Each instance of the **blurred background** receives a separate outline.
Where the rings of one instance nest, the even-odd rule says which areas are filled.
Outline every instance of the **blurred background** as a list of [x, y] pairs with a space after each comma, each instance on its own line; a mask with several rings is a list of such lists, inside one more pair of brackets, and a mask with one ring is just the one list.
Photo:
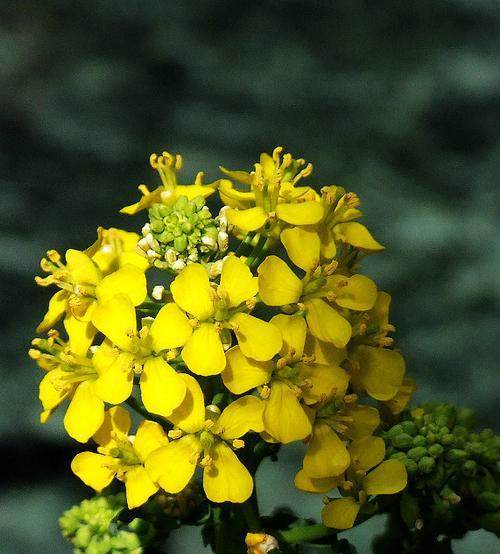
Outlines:
[[[138, 231], [144, 218], [120, 216], [118, 209], [138, 198], [137, 183], [159, 184], [148, 164], [149, 153], [166, 149], [184, 154], [186, 183], [201, 169], [210, 180], [218, 177], [217, 165], [249, 170], [261, 151], [271, 151], [277, 144], [315, 164], [312, 184], [341, 184], [360, 195], [366, 223], [387, 251], [367, 261], [364, 270], [393, 295], [392, 318], [398, 330], [395, 338], [407, 359], [408, 371], [419, 383], [418, 399], [441, 399], [471, 406], [477, 411], [479, 424], [499, 428], [498, 336], [500, 250], [498, 193], [500, 100], [500, 3], [496, 0], [424, 0], [420, 2], [343, 0], [269, 0], [241, 3], [227, 0], [170, 2], [137, 1], [1, 0], [0, 7], [0, 298], [2, 308], [0, 415], [0, 554], [65, 553], [72, 551], [59, 534], [57, 519], [62, 511], [91, 493], [70, 474], [69, 462], [78, 448], [63, 433], [61, 413], [44, 426], [39, 425], [37, 389], [42, 373], [25, 353], [51, 293], [34, 285], [33, 278], [46, 249], [84, 248], [94, 241], [97, 226], [117, 226]], [[288, 448], [281, 464], [266, 464], [261, 470], [259, 491], [264, 512], [279, 503], [293, 503], [304, 516], [318, 516], [321, 499], [290, 490], [290, 480], [298, 464], [298, 451]], [[472, 533], [455, 548], [459, 554], [499, 552], [498, 541], [485, 533]], [[180, 554], [204, 552], [197, 532], [187, 529], [171, 537], [171, 550]], [[362, 552], [369, 552], [369, 540], [383, 525], [376, 519], [348, 534]]]

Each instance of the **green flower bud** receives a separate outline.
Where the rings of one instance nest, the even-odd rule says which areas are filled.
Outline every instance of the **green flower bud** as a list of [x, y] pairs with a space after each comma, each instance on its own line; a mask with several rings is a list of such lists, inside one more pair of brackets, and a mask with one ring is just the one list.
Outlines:
[[426, 446], [427, 444], [427, 438], [422, 435], [416, 435], [418, 436], [414, 437], [412, 446], [416, 447], [421, 446]]
[[437, 458], [441, 456], [444, 452], [444, 447], [439, 444], [432, 444], [428, 449], [429, 454], [434, 458]]
[[392, 438], [392, 444], [397, 448], [405, 450], [411, 447], [413, 443], [413, 439], [412, 436], [406, 433], [402, 433], [397, 435]]
[[416, 461], [420, 460], [423, 457], [427, 455], [427, 449], [424, 447], [414, 447], [407, 452], [408, 457]]
[[175, 237], [173, 242], [174, 248], [178, 253], [180, 253], [184, 251], [187, 247], [187, 239], [185, 235], [181, 235]]
[[492, 512], [500, 510], [500, 494], [488, 491], [480, 493], [477, 499], [478, 505], [481, 509], [488, 512]]
[[415, 475], [417, 472], [419, 467], [415, 461], [411, 459], [406, 458], [405, 460], [402, 460], [405, 465], [406, 468], [409, 475]]
[[412, 421], [408, 420], [402, 422], [401, 425], [404, 433], [406, 433], [414, 437], [418, 432], [418, 430], [416, 424]]
[[426, 474], [430, 474], [435, 468], [436, 463], [434, 459], [435, 458], [433, 458], [429, 456], [424, 456], [419, 460], [418, 464], [418, 468], [421, 473]]
[[449, 433], [447, 434], [446, 434], [440, 438], [440, 441], [443, 446], [450, 446], [454, 444], [455, 440], [455, 438], [453, 434]]
[[467, 452], [465, 452], [465, 450], [455, 448], [451, 449], [447, 452], [446, 457], [450, 462], [463, 463], [467, 458]]
[[403, 432], [403, 426], [400, 424], [398, 424], [394, 426], [388, 431], [388, 435], [392, 438], [398, 435]]

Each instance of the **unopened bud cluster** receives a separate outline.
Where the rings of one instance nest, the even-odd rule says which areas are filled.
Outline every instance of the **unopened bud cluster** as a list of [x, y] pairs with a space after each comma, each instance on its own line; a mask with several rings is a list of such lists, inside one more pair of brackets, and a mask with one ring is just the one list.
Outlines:
[[209, 262], [222, 257], [228, 248], [227, 221], [223, 214], [214, 218], [201, 195], [190, 200], [185, 196], [179, 196], [173, 205], [155, 204], [149, 209], [149, 221], [142, 229], [143, 238], [138, 243], [139, 252], [145, 256], [151, 264], [160, 269], [170, 269], [176, 272], [181, 271], [188, 263], [203, 262]]
[[143, 554], [145, 546], [149, 545], [154, 541], [156, 533], [153, 526], [148, 522], [139, 518], [135, 518], [127, 524], [116, 519], [119, 513], [126, 508], [125, 494], [121, 493], [116, 495], [98, 495], [91, 499], [85, 500], [64, 512], [59, 521], [63, 534], [73, 545], [75, 553], [98, 554], [106, 554], [112, 552], [118, 554]]
[[467, 409], [458, 409], [446, 404], [428, 404], [411, 412], [406, 419], [394, 426], [384, 434], [388, 457], [402, 461], [406, 466], [409, 476], [409, 487], [401, 503], [402, 518], [411, 526], [431, 526], [439, 533], [446, 533], [451, 529], [465, 531], [482, 527], [496, 533], [500, 533], [500, 438], [490, 429], [485, 429], [478, 433], [472, 431], [473, 413]]

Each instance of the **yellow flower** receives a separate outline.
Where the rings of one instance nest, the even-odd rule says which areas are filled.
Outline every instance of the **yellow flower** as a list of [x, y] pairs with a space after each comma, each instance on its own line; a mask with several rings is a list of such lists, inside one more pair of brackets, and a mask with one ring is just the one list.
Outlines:
[[262, 385], [261, 394], [264, 399], [264, 423], [266, 432], [276, 441], [286, 443], [303, 439], [311, 433], [311, 417], [306, 405], [312, 405], [324, 398], [330, 397], [339, 390], [346, 391], [348, 380], [346, 372], [333, 362], [315, 363], [315, 355], [304, 355], [307, 328], [303, 317], [278, 314], [271, 319], [271, 323], [279, 329], [283, 338], [283, 345], [276, 360], [258, 361], [247, 356], [238, 345], [227, 352], [228, 363], [222, 374], [225, 386], [235, 394], [240, 394]]
[[296, 187], [297, 182], [302, 178], [309, 176], [312, 172], [312, 164], [306, 164], [303, 159], [294, 160], [289, 153], [282, 156], [283, 147], [277, 147], [273, 152], [272, 157], [264, 153], [260, 157], [260, 163], [255, 164], [255, 170], [250, 173], [239, 171], [231, 171], [221, 168], [224, 173], [250, 190], [244, 191], [236, 189], [229, 183], [221, 183], [219, 190], [222, 201], [231, 208], [225, 212], [229, 222], [243, 232], [255, 231], [261, 228], [269, 221], [280, 220], [285, 223], [295, 225], [308, 225], [316, 223], [323, 217], [323, 208], [314, 190], [309, 187]]
[[228, 405], [221, 414], [216, 406], [205, 406], [202, 390], [195, 378], [182, 373], [187, 389], [185, 401], [167, 418], [177, 427], [169, 434], [173, 440], [169, 444], [150, 454], [146, 460], [146, 468], [150, 476], [161, 488], [170, 493], [178, 493], [186, 487], [193, 476], [198, 464], [203, 468], [203, 486], [208, 499], [218, 503], [228, 501], [238, 503], [246, 501], [251, 495], [253, 488], [253, 479], [247, 469], [239, 460], [233, 450], [244, 447], [244, 443], [241, 437], [251, 430], [259, 432], [263, 431], [262, 416], [262, 402], [255, 396], [244, 396]]
[[201, 264], [192, 264], [183, 269], [171, 284], [171, 292], [175, 303], [193, 319], [194, 331], [176, 346], [183, 346], [182, 357], [189, 369], [194, 373], [205, 376], [219, 374], [226, 365], [224, 346], [231, 343], [230, 330], [234, 331], [240, 347], [246, 354], [260, 361], [268, 360], [281, 349], [282, 342], [280, 332], [273, 325], [247, 313], [254, 307], [258, 286], [257, 278], [253, 277], [248, 267], [237, 256], [230, 256], [224, 263], [219, 285], [215, 287], [211, 285], [207, 271]]
[[98, 237], [95, 243], [84, 251], [97, 265], [103, 274], [107, 275], [128, 264], [134, 265], [145, 271], [149, 266], [148, 262], [145, 257], [140, 255], [137, 251], [137, 244], [141, 237], [137, 233], [129, 232], [115, 228], [106, 229], [99, 227], [97, 231]]
[[152, 154], [150, 157], [150, 166], [157, 171], [163, 183], [151, 192], [143, 183], [138, 188], [143, 196], [139, 201], [120, 210], [121, 213], [132, 215], [150, 207], [156, 203], [162, 203], [168, 205], [172, 205], [180, 196], [184, 195], [190, 200], [198, 196], [207, 197], [214, 193], [220, 181], [216, 181], [210, 184], [203, 185], [203, 172], [198, 172], [195, 179], [194, 183], [189, 185], [181, 185], [177, 183], [177, 173], [182, 167], [182, 158], [179, 154], [173, 155], [167, 152], [163, 152], [162, 155]]
[[396, 494], [405, 488], [407, 483], [407, 473], [404, 464], [398, 460], [392, 459], [384, 461], [385, 453], [385, 443], [380, 437], [366, 437], [361, 439], [353, 441], [348, 447], [351, 463], [343, 479], [336, 478], [335, 483], [346, 497], [332, 500], [325, 505], [322, 511], [322, 519], [325, 526], [340, 529], [347, 529], [352, 527], [360, 510], [372, 495]]
[[105, 276], [95, 261], [87, 254], [81, 251], [70, 249], [65, 254], [66, 264], [62, 263], [60, 255], [54, 251], [48, 251], [48, 259], [44, 258], [41, 263], [42, 269], [51, 274], [44, 278], [36, 277], [37, 285], [46, 286], [54, 284], [62, 289], [52, 296], [47, 312], [36, 330], [40, 333], [52, 328], [63, 316], [71, 321], [73, 327], [80, 327], [80, 335], [87, 338], [91, 342], [96, 330], [91, 323], [92, 312], [98, 302], [104, 302], [116, 294], [126, 294], [135, 306], [141, 304], [146, 296], [146, 281], [143, 269], [128, 263], [115, 271]]
[[[352, 333], [351, 324], [340, 312], [344, 310], [365, 311], [373, 306], [377, 295], [376, 287], [372, 280], [362, 275], [345, 276], [331, 273], [332, 268], [328, 266], [319, 267], [312, 273], [307, 273], [301, 281], [285, 262], [276, 256], [272, 255], [266, 258], [258, 268], [259, 284], [259, 295], [264, 303], [271, 306], [284, 306], [302, 303], [306, 311], [306, 320], [311, 334], [321, 341], [332, 343], [336, 348], [342, 348], [349, 342]], [[288, 244], [293, 261], [301, 267], [306, 267], [310, 260], [319, 258], [319, 245], [304, 245], [301, 250], [298, 242], [293, 248]], [[293, 237], [293, 245], [299, 237], [298, 235]], [[315, 249], [318, 255], [310, 255]]]
[[127, 503], [130, 510], [143, 504], [158, 490], [158, 486], [152, 481], [144, 467], [144, 462], [150, 454], [168, 443], [168, 439], [160, 425], [145, 419], [139, 426], [134, 438], [127, 436], [131, 426], [130, 413], [118, 406], [107, 411], [103, 424], [93, 438], [99, 444], [98, 453], [90, 452], [83, 452], [76, 455], [71, 464], [72, 471], [87, 485], [99, 492], [111, 483], [114, 477], [124, 482], [126, 491]]
[[64, 425], [66, 430], [71, 437], [80, 442], [85, 442], [93, 435], [103, 422], [104, 414], [104, 399], [97, 394], [95, 385], [100, 376], [87, 352], [74, 351], [74, 331], [65, 321], [69, 338], [67, 343], [61, 340], [57, 331], [51, 331], [48, 340], [34, 339], [33, 344], [37, 349], [30, 350], [31, 357], [35, 359], [40, 366], [47, 371], [39, 386], [39, 396], [43, 409], [40, 418], [41, 422], [45, 423], [57, 407], [66, 399], [70, 400], [64, 419]]
[[94, 356], [94, 364], [103, 370], [103, 374], [96, 386], [98, 393], [110, 403], [118, 404], [126, 400], [132, 392], [134, 373], [140, 374], [140, 385], [142, 401], [148, 411], [166, 417], [183, 401], [185, 393], [185, 385], [179, 374], [163, 359], [162, 352], [174, 348], [191, 334], [192, 329], [186, 317], [173, 302], [163, 306], [153, 321], [148, 321], [138, 333], [136, 313], [131, 301], [126, 295], [116, 295], [105, 303], [97, 305], [93, 313], [92, 323], [110, 340], [101, 345]]
[[350, 351], [349, 355], [351, 382], [356, 392], [362, 393], [366, 392], [370, 396], [375, 399], [381, 401], [388, 401], [395, 397], [398, 393], [402, 384], [405, 371], [405, 362], [403, 356], [397, 351], [389, 349], [364, 345], [360, 345], [355, 347]]

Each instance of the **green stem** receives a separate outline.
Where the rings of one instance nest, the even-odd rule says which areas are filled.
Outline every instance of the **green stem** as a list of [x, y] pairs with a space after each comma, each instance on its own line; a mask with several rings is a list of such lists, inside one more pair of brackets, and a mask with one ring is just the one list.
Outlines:
[[251, 245], [252, 241], [253, 240], [255, 236], [255, 232], [249, 232], [245, 237], [238, 247], [235, 252], [235, 255], [239, 256], [241, 255], [245, 255]]
[[273, 238], [267, 238], [261, 249], [257, 254], [250, 264], [247, 263], [252, 271], [253, 270], [256, 269], [265, 258], [269, 252], [274, 250], [277, 241]]
[[306, 543], [313, 542], [326, 537], [337, 534], [335, 530], [326, 527], [320, 524], [292, 528], [287, 530], [279, 531], [279, 538], [289, 544]]
[[154, 415], [148, 412], [144, 406], [134, 397], [130, 396], [125, 402], [130, 407], [140, 415], [144, 417], [145, 419], [159, 423], [164, 429], [169, 430], [171, 427], [168, 422], [163, 419], [162, 417]]
[[246, 263], [249, 267], [252, 267], [254, 260], [258, 257], [262, 250], [267, 240], [265, 236], [261, 235], [256, 235], [258, 236], [258, 240], [255, 246], [252, 251], [247, 258]]
[[255, 489], [254, 490], [251, 497], [245, 502], [240, 505], [240, 509], [243, 515], [249, 532], [257, 532], [262, 531], [262, 523], [260, 517], [257, 500]]

